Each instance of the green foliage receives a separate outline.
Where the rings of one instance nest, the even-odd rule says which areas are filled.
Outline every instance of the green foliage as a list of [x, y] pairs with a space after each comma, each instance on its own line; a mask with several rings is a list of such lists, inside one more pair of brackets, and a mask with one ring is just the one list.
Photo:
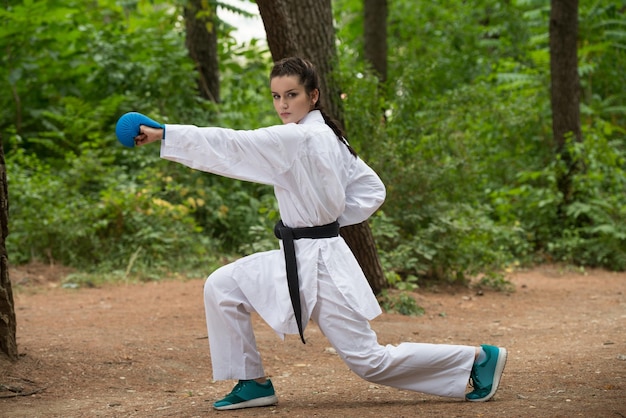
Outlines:
[[420, 316], [424, 314], [425, 310], [417, 304], [416, 300], [411, 295], [405, 291], [393, 292], [387, 289], [383, 289], [378, 299], [382, 309], [386, 312], [391, 313], [396, 313], [409, 316]]
[[480, 279], [478, 283], [479, 288], [485, 287], [491, 289], [502, 292], [514, 292], [515, 288], [514, 284], [507, 279], [503, 271], [501, 272], [489, 272], [482, 277]]
[[[388, 83], [380, 84], [362, 58], [362, 0], [337, 0], [332, 3], [338, 24], [339, 69], [336, 75], [343, 89], [344, 119], [350, 141], [361, 157], [374, 167], [387, 186], [387, 202], [371, 222], [383, 265], [394, 292], [411, 292], [423, 278], [464, 283], [481, 276], [481, 285], [504, 290], [509, 287], [501, 272], [508, 268], [533, 262], [554, 261], [619, 270], [626, 270], [626, 152], [626, 72], [624, 5], [605, 0], [580, 4], [579, 54], [584, 142], [568, 145], [568, 152], [584, 163], [573, 179], [574, 195], [566, 206], [555, 182], [566, 167], [553, 151], [548, 38], [549, 3], [538, 0], [417, 2], [405, 0], [389, 3], [388, 40]], [[126, 111], [137, 110], [161, 121], [249, 129], [279, 123], [271, 106], [267, 75], [272, 61], [267, 47], [254, 41], [244, 45], [231, 38], [228, 25], [218, 24], [222, 103], [205, 102], [197, 97], [195, 67], [187, 54], [181, 17], [182, 0], [10, 1], [0, 13], [0, 107], [0, 135], [5, 149], [9, 182], [11, 231], [7, 243], [12, 264], [36, 259], [55, 260], [82, 270], [66, 282], [67, 286], [97, 284], [96, 272], [105, 273], [102, 280], [148, 280], [176, 271], [206, 274], [213, 266], [240, 255], [277, 247], [271, 228], [279, 216], [271, 188], [207, 175], [159, 159], [157, 147], [124, 149], [114, 139], [115, 120]], [[412, 312], [414, 300], [407, 293], [386, 292], [384, 306], [395, 311]]]
[[626, 232], [624, 225], [624, 192], [626, 188], [625, 155], [623, 142], [611, 141], [597, 130], [587, 127], [582, 143], [568, 143], [568, 153], [583, 163], [584, 169], [575, 175], [573, 182], [575, 189], [573, 202], [567, 205], [561, 214], [558, 209], [562, 203], [562, 197], [556, 186], [557, 172], [564, 170], [563, 163], [557, 158], [541, 170], [520, 172], [515, 185], [502, 188], [492, 194], [496, 216], [503, 220], [519, 222], [521, 228], [526, 231], [528, 242], [534, 245], [534, 254], [543, 253], [544, 257], [577, 265], [600, 266], [616, 270], [625, 270]]
[[175, 117], [190, 116], [188, 109], [198, 109], [198, 102], [193, 95], [177, 94], [182, 90], [192, 91], [195, 86], [193, 67], [185, 49], [183, 34], [179, 31], [162, 29], [174, 25], [176, 15], [162, 7], [146, 8], [145, 2], [138, 2], [138, 6], [143, 6], [145, 15], [122, 9], [113, 2], [102, 8], [84, 1], [66, 1], [61, 8], [56, 0], [48, 0], [37, 2], [24, 2], [11, 8], [2, 15], [5, 30], [0, 33], [0, 40], [8, 53], [2, 57], [1, 79], [8, 81], [2, 87], [11, 94], [3, 94], [0, 99], [4, 111], [0, 120], [0, 130], [5, 138], [10, 138], [7, 149], [8, 153], [16, 146], [41, 155], [62, 159], [64, 150], [73, 149], [85, 139], [94, 142], [94, 146], [108, 145], [112, 128], [119, 115], [131, 109], [159, 115], [164, 114]]
[[626, 20], [624, 16], [624, 2], [620, 7], [619, 2], [595, 1], [581, 4], [579, 31], [582, 45], [579, 49], [579, 67], [582, 89], [582, 111], [588, 118], [609, 120], [615, 125], [623, 127], [626, 120], [626, 90], [614, 87], [626, 84], [626, 75], [622, 70], [626, 64]]
[[[65, 2], [61, 9], [54, 0], [35, 2], [23, 2], [2, 15], [5, 31], [0, 32], [0, 40], [8, 45], [2, 68], [12, 94], [1, 95], [6, 105], [0, 121], [7, 155], [11, 200], [11, 232], [7, 243], [13, 264], [34, 259], [50, 259], [88, 271], [112, 271], [114, 277], [123, 271], [125, 277], [136, 273], [143, 277], [153, 277], [177, 269], [192, 271], [202, 264], [205, 269], [246, 245], [252, 225], [269, 224], [264, 215], [275, 210], [269, 188], [201, 174], [158, 159], [158, 148], [125, 150], [114, 138], [114, 124], [120, 114], [132, 110], [141, 111], [163, 121], [182, 121], [204, 125], [212, 122], [240, 128], [252, 128], [269, 123], [269, 112], [264, 121], [249, 117], [267, 102], [266, 71], [269, 56], [252, 45], [245, 47], [236, 45], [231, 38], [225, 38], [220, 50], [225, 75], [240, 78], [223, 95], [229, 103], [219, 107], [195, 97], [195, 71], [186, 51], [183, 33], [177, 29], [175, 9], [141, 1], [119, 7], [115, 1], [103, 2], [101, 9], [84, 2]], [[247, 79], [259, 81], [252, 89], [245, 85]], [[21, 29], [27, 25], [34, 29], [31, 35]], [[32, 71], [40, 71], [41, 77], [31, 77]]]
[[187, 206], [168, 202], [160, 198], [162, 191], [158, 180], [164, 175], [157, 170], [149, 170], [147, 176], [140, 183], [131, 180], [122, 172], [115, 173], [109, 170], [106, 174], [97, 178], [101, 183], [93, 184], [92, 171], [101, 164], [101, 154], [98, 150], [83, 154], [83, 158], [66, 162], [75, 164], [64, 171], [54, 173], [49, 166], [33, 157], [27, 157], [22, 154], [14, 155], [8, 164], [9, 183], [12, 190], [18, 190], [23, 192], [11, 195], [11, 233], [7, 244], [13, 259], [17, 263], [44, 256], [88, 271], [96, 268], [125, 269], [136, 251], [142, 251], [142, 256], [135, 264], [156, 268], [181, 266], [187, 256], [188, 260], [210, 258], [213, 245], [208, 237], [203, 237]]
[[581, 78], [585, 92], [583, 105], [585, 144], [570, 151], [585, 161], [585, 169], [575, 177], [576, 200], [561, 214], [563, 199], [555, 182], [564, 165], [553, 154], [549, 89], [548, 4], [534, 1], [499, 2], [483, 1], [436, 3], [399, 2], [390, 6], [389, 33], [389, 81], [384, 91], [377, 87], [362, 62], [360, 31], [362, 20], [362, 2], [343, 0], [337, 10], [337, 20], [347, 23], [339, 32], [345, 90], [346, 119], [359, 121], [348, 130], [363, 155], [376, 157], [372, 163], [387, 185], [388, 197], [382, 214], [372, 220], [383, 265], [403, 277], [425, 277], [462, 282], [482, 271], [487, 285], [506, 288], [499, 275], [507, 266], [536, 261], [562, 261], [622, 270], [626, 242], [622, 239], [625, 197], [623, 183], [624, 106], [623, 73], [619, 64], [623, 61], [624, 11], [608, 0], [581, 5]]
[[418, 281], [417, 277], [411, 275], [405, 278], [401, 277], [399, 274], [392, 270], [387, 272], [386, 277], [387, 281], [390, 286], [402, 291], [413, 291], [419, 288]]

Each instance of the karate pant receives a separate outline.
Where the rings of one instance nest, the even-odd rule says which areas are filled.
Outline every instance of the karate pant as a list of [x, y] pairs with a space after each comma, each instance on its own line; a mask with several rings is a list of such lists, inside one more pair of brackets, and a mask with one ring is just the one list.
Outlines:
[[[378, 343], [376, 334], [371, 328], [368, 320], [354, 312], [348, 305], [328, 274], [321, 271], [318, 283], [318, 298], [311, 317], [348, 367], [361, 378], [373, 383], [440, 396], [464, 398], [475, 355], [475, 347], [468, 346], [418, 343], [402, 343], [396, 346], [390, 345], [383, 346]], [[256, 343], [251, 320], [252, 306], [239, 288], [235, 279], [224, 272], [230, 269], [218, 269], [205, 283], [204, 298], [214, 380], [238, 379], [247, 380], [266, 376]]]

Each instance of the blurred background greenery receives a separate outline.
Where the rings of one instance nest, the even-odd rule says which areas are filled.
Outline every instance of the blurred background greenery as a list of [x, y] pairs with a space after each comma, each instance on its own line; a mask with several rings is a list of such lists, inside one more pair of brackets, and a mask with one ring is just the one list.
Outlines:
[[[333, 0], [339, 56], [338, 80], [343, 92], [344, 118], [349, 139], [362, 157], [378, 172], [388, 188], [388, 200], [370, 222], [389, 283], [409, 286], [419, 280], [462, 282], [480, 275], [486, 283], [497, 287], [505, 270], [549, 261], [623, 271], [626, 267], [626, 39], [625, 2], [582, 1], [579, 10], [579, 63], [583, 141], [569, 144], [570, 152], [584, 161], [585, 169], [574, 177], [575, 198], [561, 211], [562, 198], [555, 181], [564, 164], [553, 156], [548, 35], [549, 2], [534, 0], [484, 0], [429, 2], [405, 0], [390, 1], [388, 24], [388, 77], [382, 87], [363, 59], [361, 0]], [[265, 42], [234, 38], [234, 27], [221, 20], [217, 26], [221, 100], [216, 104], [197, 95], [196, 71], [186, 48], [180, 1], [9, 0], [0, 12], [1, 87], [0, 102], [0, 133], [6, 155], [10, 202], [10, 233], [6, 245], [12, 265], [36, 261], [63, 263], [79, 272], [72, 280], [158, 279], [175, 275], [203, 277], [223, 263], [251, 252], [278, 247], [271, 229], [278, 216], [271, 188], [200, 173], [158, 158], [158, 146], [127, 149], [117, 143], [114, 133], [116, 119], [127, 111], [140, 111], [161, 122], [249, 129], [280, 123], [273, 111], [267, 79], [272, 60]]]

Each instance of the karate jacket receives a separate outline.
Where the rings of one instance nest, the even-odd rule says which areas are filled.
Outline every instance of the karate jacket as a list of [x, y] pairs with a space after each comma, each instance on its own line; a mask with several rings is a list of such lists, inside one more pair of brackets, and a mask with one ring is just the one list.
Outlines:
[[[165, 125], [165, 139], [161, 143], [161, 157], [195, 169], [231, 178], [273, 186], [281, 217], [286, 226], [295, 228], [324, 225], [338, 220], [341, 226], [356, 224], [366, 220], [380, 207], [385, 197], [385, 187], [376, 173], [359, 158], [353, 156], [325, 122], [319, 110], [313, 110], [297, 124], [293, 123], [252, 130], [237, 130], [215, 127], [198, 127], [190, 125]], [[315, 305], [317, 294], [317, 275], [322, 264], [355, 314], [371, 320], [382, 312], [358, 263], [342, 237], [324, 239], [300, 239], [295, 242], [303, 310], [302, 320], [305, 327]], [[284, 259], [282, 249], [251, 255], [234, 262], [242, 265], [235, 277], [239, 286], [257, 312], [280, 336], [298, 333], [288, 291]]]

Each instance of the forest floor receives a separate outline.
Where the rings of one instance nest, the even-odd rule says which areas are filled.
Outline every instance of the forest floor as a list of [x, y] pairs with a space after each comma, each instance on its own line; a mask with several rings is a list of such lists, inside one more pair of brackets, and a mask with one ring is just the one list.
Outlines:
[[11, 270], [18, 327], [17, 332], [20, 359], [16, 362], [0, 361], [0, 417], [198, 417], [209, 416], [240, 417], [580, 417], [626, 417], [626, 274], [594, 270], [581, 271], [555, 266], [542, 266], [508, 275], [516, 290], [508, 293], [468, 288], [423, 288], [412, 294], [427, 313], [417, 318], [385, 313], [371, 323], [383, 344], [395, 344], [405, 341], [473, 345], [488, 343], [506, 347], [510, 354], [499, 391], [491, 402], [474, 403], [393, 389], [363, 381], [346, 368], [313, 322], [306, 330], [307, 346], [303, 346], [296, 335], [282, 341], [256, 316], [255, 331], [266, 369], [271, 376], [279, 398], [277, 406], [222, 412], [212, 410], [212, 402], [229, 392], [234, 382], [212, 382], [202, 298], [203, 279], [109, 285], [93, 288], [65, 289], [60, 282], [66, 271], [56, 266], [32, 266]]

